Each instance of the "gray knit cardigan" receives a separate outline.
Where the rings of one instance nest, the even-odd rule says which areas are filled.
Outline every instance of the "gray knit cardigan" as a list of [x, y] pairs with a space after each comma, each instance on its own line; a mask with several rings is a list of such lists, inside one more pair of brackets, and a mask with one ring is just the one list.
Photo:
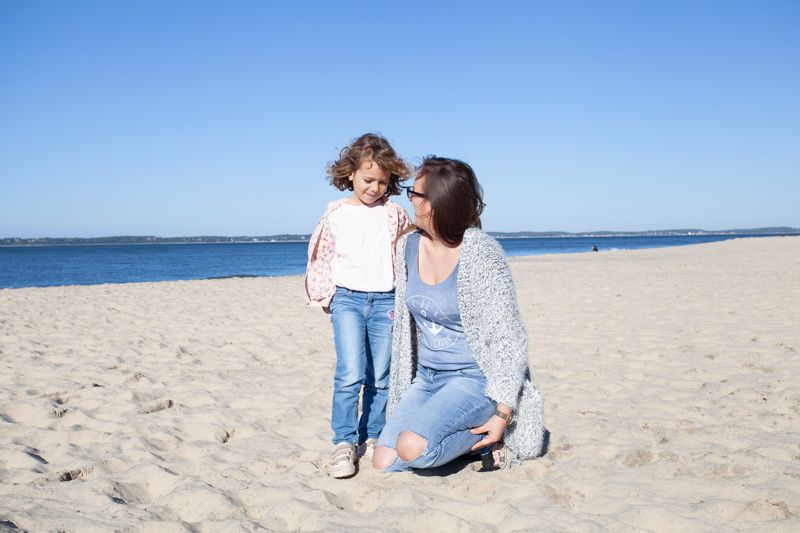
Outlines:
[[[512, 406], [517, 419], [505, 431], [504, 442], [518, 459], [529, 459], [541, 455], [544, 436], [543, 397], [531, 382], [528, 364], [527, 338], [517, 304], [515, 285], [502, 249], [496, 241], [478, 228], [469, 228], [464, 235], [457, 280], [459, 307], [467, 341], [479, 366], [487, 379], [486, 396], [497, 402]], [[417, 362], [417, 327], [405, 304], [407, 277], [405, 250], [408, 234], [398, 240], [396, 251], [396, 296], [388, 406], [389, 416], [415, 375]]]

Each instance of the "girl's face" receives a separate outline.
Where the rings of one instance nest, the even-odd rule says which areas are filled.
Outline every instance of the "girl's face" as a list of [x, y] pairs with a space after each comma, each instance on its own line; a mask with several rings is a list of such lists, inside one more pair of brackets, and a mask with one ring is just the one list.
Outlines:
[[387, 190], [391, 174], [385, 171], [372, 161], [363, 161], [358, 170], [351, 174], [349, 178], [353, 185], [353, 194], [350, 203], [357, 205], [370, 205], [382, 199]]
[[424, 176], [419, 176], [414, 180], [413, 188], [414, 194], [409, 193], [409, 198], [414, 208], [414, 225], [418, 228], [424, 231], [430, 235], [433, 235], [432, 218], [432, 210], [429, 202], [425, 196], [426, 185]]

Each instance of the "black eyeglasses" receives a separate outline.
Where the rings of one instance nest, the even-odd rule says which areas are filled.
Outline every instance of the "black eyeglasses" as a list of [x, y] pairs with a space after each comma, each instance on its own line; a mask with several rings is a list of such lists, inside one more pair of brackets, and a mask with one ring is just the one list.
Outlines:
[[412, 201], [416, 198], [425, 199], [426, 197], [427, 196], [423, 193], [418, 192], [414, 190], [413, 186], [411, 186], [406, 188], [406, 192], [408, 199]]

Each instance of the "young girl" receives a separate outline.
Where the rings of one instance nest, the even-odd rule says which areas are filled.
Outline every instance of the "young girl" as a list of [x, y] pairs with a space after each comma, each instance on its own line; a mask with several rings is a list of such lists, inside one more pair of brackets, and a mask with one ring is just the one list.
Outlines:
[[[335, 372], [331, 419], [334, 449], [328, 465], [328, 474], [336, 479], [355, 475], [357, 446], [368, 455], [384, 426], [388, 389], [394, 303], [394, 243], [410, 222], [403, 208], [389, 200], [389, 196], [399, 194], [399, 182], [409, 177], [409, 170], [384, 137], [365, 133], [341, 152], [339, 159], [328, 168], [331, 184], [340, 190], [352, 190], [350, 197], [329, 204], [310, 240], [305, 284], [307, 304], [321, 307], [331, 314], [337, 360]], [[363, 386], [363, 394], [360, 420], [358, 405]]]

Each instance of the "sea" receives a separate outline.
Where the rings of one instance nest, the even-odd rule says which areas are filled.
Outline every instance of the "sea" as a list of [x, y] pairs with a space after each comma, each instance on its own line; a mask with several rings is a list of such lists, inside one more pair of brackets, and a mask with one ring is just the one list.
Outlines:
[[[246, 242], [240, 243], [121, 244], [21, 246], [0, 246], [0, 288], [14, 288], [123, 283], [267, 276], [290, 276], [303, 274], [306, 266], [307, 242]], [[530, 256], [548, 254], [591, 252], [594, 245], [600, 253], [605, 251], [664, 247], [697, 244], [737, 238], [754, 238], [768, 235], [671, 235], [663, 236], [547, 237], [498, 239], [508, 256]]]

